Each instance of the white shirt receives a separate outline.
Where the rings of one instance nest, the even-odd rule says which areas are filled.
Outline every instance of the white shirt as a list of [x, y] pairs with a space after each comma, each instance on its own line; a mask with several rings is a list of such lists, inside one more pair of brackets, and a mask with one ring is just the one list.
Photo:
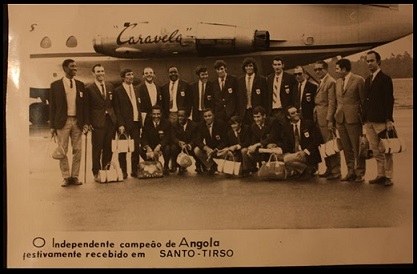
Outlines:
[[346, 87], [347, 83], [349, 80], [351, 76], [351, 72], [349, 72], [344, 78], [344, 83], [343, 90], [346, 90]]
[[[178, 82], [179, 82], [178, 80], [174, 82], [170, 81], [169, 90], [170, 96], [170, 100], [172, 99], [173, 101], [173, 105], [171, 109], [170, 107], [170, 111], [174, 112], [178, 111], [177, 102], [177, 96]], [[172, 95], [171, 93], [172, 90]]]
[[198, 110], [201, 111], [204, 109], [204, 105], [203, 107], [202, 103], [204, 99], [202, 99], [204, 95], [203, 92], [203, 85], [205, 85], [208, 83], [203, 83], [200, 79], [199, 82], [199, 105]]
[[247, 92], [248, 99], [247, 102], [247, 109], [251, 108], [252, 106], [251, 97], [251, 93], [253, 85], [254, 77], [255, 79], [255, 74], [251, 74], [253, 75], [246, 75], [245, 78], [245, 84], [250, 86], [246, 87], [249, 89], [249, 92]]
[[134, 88], [132, 84], [129, 85], [125, 83], [122, 83], [123, 86], [126, 92], [130, 99], [132, 105], [133, 113], [133, 121], [139, 121], [139, 116], [136, 99], [137, 101], [137, 99], [134, 92]]
[[151, 101], [151, 105], [154, 106], [156, 105], [157, 101], [157, 92], [156, 85], [153, 83], [151, 83], [145, 82], [149, 95]]
[[75, 79], [72, 79], [73, 85], [73, 86], [71, 89], [70, 79], [63, 77], [63, 82], [66, 95], [67, 105], [67, 115], [70, 116], [76, 116], [76, 86]]
[[[282, 81], [283, 74], [282, 72], [279, 76], [275, 75], [274, 79], [273, 88], [273, 93], [276, 93], [277, 95], [276, 99], [278, 100], [274, 103], [274, 101], [272, 101], [272, 109], [281, 108], [282, 108], [282, 104], [280, 100], [280, 89]], [[276, 82], [277, 80], [278, 77], [278, 82]]]

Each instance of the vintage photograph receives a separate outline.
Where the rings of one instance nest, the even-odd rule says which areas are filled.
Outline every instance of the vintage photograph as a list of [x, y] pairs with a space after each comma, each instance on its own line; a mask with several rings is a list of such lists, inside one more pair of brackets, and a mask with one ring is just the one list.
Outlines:
[[260, 4], [120, 5], [78, 4], [74, 5], [8, 4], [8, 37], [9, 35], [6, 101], [7, 227], [7, 268], [186, 268], [393, 265], [413, 264], [413, 122], [413, 34], [412, 5], [404, 4]]

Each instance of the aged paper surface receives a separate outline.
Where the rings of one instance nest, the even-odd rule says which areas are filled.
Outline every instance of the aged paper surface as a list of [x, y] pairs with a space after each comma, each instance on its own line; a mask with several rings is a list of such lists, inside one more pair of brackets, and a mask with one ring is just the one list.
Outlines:
[[[170, 268], [357, 265], [409, 264], [413, 262], [412, 221], [412, 109], [394, 109], [395, 124], [407, 145], [406, 152], [395, 155], [395, 184], [393, 188], [371, 187], [366, 183], [361, 186], [348, 186], [340, 182], [330, 184], [324, 181], [267, 183], [254, 180], [226, 179], [217, 174], [214, 179], [200, 178], [191, 170], [184, 179], [173, 175], [160, 181], [138, 182], [131, 178], [119, 184], [101, 185], [92, 180], [90, 161], [85, 162], [83, 152], [82, 173], [87, 163], [87, 177], [82, 186], [62, 189], [58, 162], [48, 156], [51, 145], [48, 125], [35, 126], [29, 122], [29, 106], [34, 100], [28, 95], [31, 88], [48, 88], [51, 82], [64, 76], [61, 67], [63, 59], [72, 58], [77, 61], [80, 78], [87, 75], [89, 82], [93, 79], [90, 73], [91, 65], [82, 65], [85, 60], [104, 64], [107, 75], [117, 79], [120, 70], [133, 64], [123, 59], [90, 56], [82, 47], [88, 44], [91, 51], [92, 33], [99, 34], [114, 22], [158, 20], [171, 25], [178, 18], [190, 17], [199, 23], [198, 16], [213, 14], [213, 22], [223, 24], [240, 22], [255, 29], [267, 28], [277, 18], [263, 17], [260, 7], [219, 6], [217, 15], [209, 5], [206, 12], [200, 7], [189, 6], [93, 5], [9, 5], [9, 47], [6, 110], [7, 174], [7, 268]], [[77, 36], [79, 48], [63, 50], [52, 47], [43, 51], [40, 47], [42, 37], [49, 36], [52, 43], [66, 42], [70, 35]], [[369, 160], [366, 180], [373, 179], [376, 174], [375, 160]], [[149, 64], [156, 67], [159, 61], [145, 59], [138, 61], [141, 70]], [[189, 68], [178, 60], [183, 68], [183, 74], [194, 75], [194, 64]], [[156, 70], [161, 84], [167, 79], [167, 71]], [[240, 75], [240, 62], [229, 66]], [[279, 22], [292, 21], [292, 25], [298, 23], [296, 18], [280, 19]], [[87, 136], [87, 154], [91, 153], [91, 140]], [[210, 70], [214, 59], [207, 59]], [[142, 71], [138, 69], [135, 74], [140, 79]], [[279, 5], [269, 9], [280, 9]]]

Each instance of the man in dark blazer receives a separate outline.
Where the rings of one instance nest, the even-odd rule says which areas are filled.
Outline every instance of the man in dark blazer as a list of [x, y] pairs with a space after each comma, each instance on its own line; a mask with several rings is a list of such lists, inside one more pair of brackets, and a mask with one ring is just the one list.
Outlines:
[[266, 78], [258, 74], [258, 70], [256, 61], [252, 57], [248, 57], [243, 60], [242, 69], [245, 74], [238, 79], [238, 85], [237, 108], [237, 114], [243, 119], [243, 123], [247, 125], [251, 125], [253, 121], [253, 108], [260, 106], [265, 107], [266, 106], [265, 102], [267, 90], [266, 87]]
[[267, 76], [267, 90], [266, 105], [267, 115], [271, 117], [277, 118], [279, 122], [283, 123], [286, 119], [285, 108], [290, 105], [294, 105], [294, 96], [292, 88], [296, 82], [295, 77], [291, 74], [283, 71], [285, 66], [284, 61], [281, 57], [277, 56], [273, 58], [272, 66], [274, 70], [274, 72]]
[[[57, 136], [58, 144], [65, 150], [65, 157], [59, 160], [61, 173], [63, 180], [61, 186], [65, 187], [69, 185], [80, 185], [83, 183], [78, 180], [82, 153], [82, 133], [88, 132], [88, 127], [85, 123], [85, 90], [84, 83], [78, 80], [74, 79], [77, 71], [77, 66], [75, 61], [71, 59], [65, 59], [62, 66], [66, 76], [61, 79], [54, 81], [51, 85], [49, 96], [50, 111], [49, 116], [51, 132], [52, 137]], [[69, 162], [67, 156], [69, 139], [71, 139], [72, 151], [72, 169], [70, 170]]]
[[[117, 118], [117, 124], [118, 130], [121, 135], [120, 138], [130, 137], [134, 143], [134, 149], [131, 155], [131, 177], [137, 177], [137, 169], [139, 161], [140, 134], [140, 130], [142, 126], [140, 104], [139, 88], [133, 85], [134, 75], [133, 71], [130, 69], [123, 69], [120, 74], [123, 83], [115, 89], [114, 98], [114, 107]], [[123, 179], [127, 178], [127, 163], [126, 161], [127, 153], [119, 153], [118, 158], [121, 169], [123, 173]]]
[[92, 73], [95, 78], [94, 82], [86, 86], [86, 104], [87, 108], [86, 115], [86, 122], [89, 126], [92, 132], [92, 136], [91, 140], [92, 144], [92, 171], [96, 181], [99, 182], [98, 174], [100, 169], [104, 169], [107, 164], [112, 161], [112, 150], [111, 143], [116, 131], [117, 119], [114, 109], [114, 88], [112, 84], [104, 81], [105, 71], [104, 67], [100, 64], [95, 64], [92, 69]]
[[294, 106], [288, 106], [286, 110], [287, 114], [287, 122], [283, 125], [282, 132], [285, 144], [283, 149], [284, 155], [283, 160], [287, 169], [289, 172], [289, 176], [301, 176], [306, 179], [310, 178], [315, 174], [318, 165], [321, 161], [321, 156], [318, 148], [322, 141], [322, 137], [313, 120], [306, 119], [302, 118], [298, 109]]
[[177, 121], [178, 117], [178, 108], [185, 108], [189, 116], [191, 109], [191, 99], [190, 88], [189, 83], [179, 78], [179, 74], [177, 66], [169, 66], [168, 70], [170, 81], [162, 86], [161, 90], [162, 94], [162, 106], [163, 114], [164, 118], [169, 120], [173, 124]]
[[242, 162], [241, 173], [243, 175], [248, 175], [247, 171], [248, 167], [245, 166], [243, 162], [243, 155], [248, 153], [248, 147], [251, 143], [252, 136], [251, 135], [250, 128], [248, 125], [244, 124], [242, 118], [236, 115], [232, 116], [229, 122], [231, 127], [227, 134], [227, 147], [223, 149], [220, 153], [224, 155], [225, 153], [229, 152], [233, 153], [236, 162]]
[[260, 153], [259, 149], [275, 149], [276, 151], [280, 151], [281, 156], [282, 155], [284, 143], [281, 132], [282, 130], [282, 125], [278, 120], [271, 117], [267, 117], [266, 110], [262, 107], [259, 106], [253, 109], [254, 122], [250, 125], [251, 142], [247, 149], [247, 153], [242, 153], [243, 159], [243, 164], [245, 167], [244, 174], [249, 174], [258, 171], [257, 164], [268, 159], [269, 155], [264, 153]]
[[294, 73], [297, 83], [292, 87], [295, 98], [294, 101], [294, 105], [300, 112], [300, 114], [303, 119], [307, 119], [313, 121], [313, 112], [315, 104], [315, 98], [317, 90], [317, 86], [314, 84], [308, 81], [305, 75], [305, 71], [303, 67], [299, 66], [294, 68]]
[[158, 104], [152, 107], [151, 115], [151, 119], [147, 119], [143, 128], [142, 135], [142, 149], [140, 149], [140, 154], [143, 160], [147, 160], [151, 159], [158, 160], [160, 155], [162, 154], [164, 162], [164, 174], [169, 176], [169, 160], [171, 159], [172, 127], [171, 123], [167, 120], [162, 117], [162, 113], [161, 108]]
[[200, 65], [196, 68], [195, 72], [199, 79], [199, 80], [191, 84], [190, 88], [192, 100], [192, 110], [191, 114], [193, 122], [200, 123], [203, 119], [203, 113], [204, 109], [209, 108], [213, 109], [213, 98], [212, 83], [208, 79], [209, 75], [207, 66]]
[[139, 90], [140, 100], [140, 105], [142, 117], [143, 126], [146, 120], [151, 119], [152, 106], [158, 105], [162, 107], [162, 92], [160, 87], [154, 81], [155, 75], [153, 69], [149, 67], [145, 67], [143, 73], [144, 82], [138, 85]]
[[196, 146], [194, 150], [195, 155], [197, 156], [208, 170], [209, 174], [214, 174], [217, 169], [217, 164], [213, 160], [213, 158], [217, 157], [217, 152], [222, 149], [226, 147], [227, 143], [227, 132], [230, 127], [227, 123], [220, 119], [215, 119], [215, 115], [211, 109], [204, 109], [204, 121], [199, 124], [198, 129], [199, 134], [196, 142]]
[[218, 76], [212, 83], [213, 87], [214, 105], [214, 114], [216, 119], [220, 119], [226, 122], [230, 120], [231, 116], [235, 115], [237, 111], [237, 99], [238, 89], [237, 80], [236, 76], [227, 73], [227, 65], [225, 61], [221, 60], [217, 60], [214, 65], [216, 71]]
[[359, 114], [360, 112], [360, 107], [365, 98], [364, 80], [361, 76], [351, 73], [351, 62], [347, 59], [341, 59], [336, 62], [336, 72], [339, 76], [336, 82], [336, 94], [337, 106], [335, 114], [336, 126], [340, 136], [347, 167], [347, 175], [341, 179], [342, 181], [357, 182], [363, 182], [366, 168], [366, 163], [364, 158], [359, 157], [359, 138], [362, 134], [362, 125]]
[[373, 152], [373, 158], [375, 158], [377, 165], [377, 177], [368, 182], [372, 184], [381, 184], [387, 186], [393, 186], [393, 155], [390, 153], [381, 153], [378, 146], [381, 142], [378, 134], [385, 130], [389, 131], [394, 129], [393, 120], [393, 109], [394, 105], [393, 86], [391, 77], [382, 72], [380, 68], [381, 62], [381, 56], [375, 51], [369, 51], [366, 56], [366, 61], [371, 72], [370, 76], [366, 78], [365, 85], [365, 100], [363, 104], [363, 120], [365, 123], [366, 134]]
[[[201, 161], [196, 157], [194, 153], [194, 149], [196, 145], [196, 140], [198, 137], [199, 132], [197, 131], [198, 124], [193, 121], [188, 117], [186, 108], [179, 108], [178, 113], [178, 121], [173, 125], [172, 132], [172, 139], [173, 137], [172, 145], [173, 147], [171, 160], [173, 168], [169, 171], [175, 172], [177, 164], [176, 160], [179, 154], [182, 150], [186, 150], [190, 156], [194, 158], [196, 162], [196, 167], [201, 165]], [[186, 167], [178, 167], [178, 174], [181, 175], [186, 172]]]

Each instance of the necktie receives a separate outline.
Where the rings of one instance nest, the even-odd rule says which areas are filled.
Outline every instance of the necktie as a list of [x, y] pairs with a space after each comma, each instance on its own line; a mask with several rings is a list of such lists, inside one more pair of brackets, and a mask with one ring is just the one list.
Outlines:
[[172, 109], [173, 107], [173, 103], [174, 97], [173, 99], [174, 95], [174, 82], [171, 83], [170, 96], [170, 107], [168, 108]]
[[343, 76], [342, 81], [342, 92], [346, 91], [345, 90], [345, 86], [344, 88], [345, 84], [345, 79]]
[[101, 84], [101, 90], [103, 98], [106, 98], [105, 90], [104, 85], [105, 84]]
[[213, 124], [209, 125], [208, 126], [210, 137], [212, 137], [212, 125]]
[[221, 81], [221, 91], [223, 91], [224, 87], [224, 78], [222, 78]]
[[201, 87], [200, 102], [201, 111], [202, 109], [203, 111], [205, 107], [204, 106], [205, 87], [205, 83], [203, 82], [202, 82]]
[[70, 79], [70, 87], [72, 90], [73, 86], [73, 81], [74, 80]]
[[129, 95], [131, 102], [133, 110], [133, 117], [134, 121], [138, 121], [137, 112], [137, 106], [136, 99], [134, 93], [134, 92], [131, 85], [129, 85]]
[[299, 151], [300, 143], [300, 138], [297, 124], [294, 124], [294, 128], [295, 144], [294, 150], [295, 152]]
[[247, 79], [246, 87], [247, 91], [247, 100], [248, 100], [247, 104], [247, 108], [251, 108], [252, 107], [251, 100], [251, 91], [250, 82], [251, 76], [248, 76]]
[[374, 77], [373, 73], [371, 73], [370, 78], [370, 83], [374, 82], [373, 81], [373, 75]]
[[278, 101], [279, 88], [278, 85], [279, 81], [279, 77], [275, 77], [274, 89], [273, 96], [273, 104], [276, 104]]

